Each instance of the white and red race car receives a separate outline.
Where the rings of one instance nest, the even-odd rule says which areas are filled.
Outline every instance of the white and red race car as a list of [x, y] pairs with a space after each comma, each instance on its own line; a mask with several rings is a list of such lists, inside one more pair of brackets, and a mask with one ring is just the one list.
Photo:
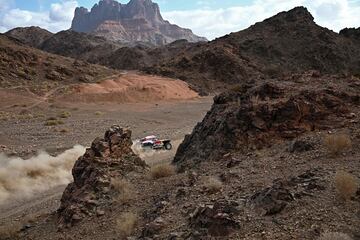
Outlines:
[[140, 139], [140, 143], [142, 148], [149, 148], [157, 150], [165, 149], [166, 150], [171, 150], [172, 148], [171, 140], [167, 139], [162, 140], [158, 139], [158, 137], [154, 135], [150, 135], [152, 136], [143, 137], [145, 138]]

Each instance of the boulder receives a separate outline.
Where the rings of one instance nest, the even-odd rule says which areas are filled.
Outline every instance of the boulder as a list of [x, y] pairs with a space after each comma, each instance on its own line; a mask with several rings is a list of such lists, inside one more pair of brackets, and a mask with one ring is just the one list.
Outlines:
[[62, 195], [60, 208], [58, 210], [59, 221], [60, 225], [70, 226], [77, 222], [82, 220], [86, 217], [96, 215], [101, 216], [106, 214], [106, 206], [112, 201], [108, 189], [110, 188], [111, 178], [118, 177], [125, 177], [128, 173], [133, 172], [142, 173], [147, 166], [145, 162], [138, 157], [131, 149], [132, 144], [131, 135], [131, 131], [115, 125], [106, 131], [104, 138], [96, 138], [91, 145], [86, 151], [86, 153], [77, 160], [72, 170], [74, 182], [69, 184]]

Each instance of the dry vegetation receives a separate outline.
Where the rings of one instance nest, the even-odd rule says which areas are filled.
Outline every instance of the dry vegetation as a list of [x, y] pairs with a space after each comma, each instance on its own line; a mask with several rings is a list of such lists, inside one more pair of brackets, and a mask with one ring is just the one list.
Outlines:
[[250, 100], [253, 105], [255, 105], [255, 106], [260, 104], [261, 102], [259, 95], [254, 95], [252, 96], [251, 96]]
[[134, 198], [135, 192], [134, 194], [133, 186], [127, 181], [123, 179], [113, 178], [111, 181], [111, 187], [112, 189], [115, 193], [115, 200], [121, 203], [127, 203]]
[[205, 190], [209, 193], [214, 193], [218, 192], [222, 189], [223, 185], [223, 184], [218, 178], [214, 177], [208, 177], [204, 182], [204, 186]]
[[333, 155], [337, 155], [345, 151], [350, 149], [352, 144], [351, 141], [351, 137], [346, 134], [335, 134], [333, 135], [327, 135], [324, 139], [324, 144], [328, 151]]
[[138, 219], [137, 215], [129, 212], [121, 215], [117, 221], [117, 224], [118, 230], [122, 237], [126, 239], [129, 236], [134, 232]]
[[158, 179], [171, 176], [175, 174], [176, 173], [175, 168], [174, 166], [166, 163], [164, 164], [157, 165], [152, 167], [150, 171], [151, 177], [154, 179]]
[[344, 200], [348, 200], [352, 198], [356, 193], [358, 189], [359, 183], [358, 184], [358, 179], [352, 175], [344, 171], [339, 171], [336, 173], [335, 180], [335, 185], [338, 195]]
[[67, 118], [71, 117], [71, 113], [66, 111], [65, 111], [59, 114], [60, 119], [61, 118]]
[[353, 239], [346, 234], [337, 232], [325, 232], [327, 233], [323, 233], [319, 239], [320, 240], [351, 240]]

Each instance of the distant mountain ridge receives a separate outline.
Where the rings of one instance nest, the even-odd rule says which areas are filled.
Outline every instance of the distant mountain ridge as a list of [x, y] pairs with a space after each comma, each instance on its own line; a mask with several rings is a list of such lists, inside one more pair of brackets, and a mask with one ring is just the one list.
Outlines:
[[154, 3], [150, 0], [132, 0], [127, 4], [122, 4], [114, 0], [101, 0], [99, 3], [94, 5], [90, 11], [83, 7], [76, 8], [74, 17], [71, 28], [74, 31], [88, 33], [104, 37], [110, 40], [125, 42], [141, 42], [150, 43], [156, 45], [164, 45], [184, 38], [190, 42], [207, 41], [207, 39], [202, 37], [197, 36], [189, 29], [185, 29], [170, 23], [162, 18], [158, 4]]

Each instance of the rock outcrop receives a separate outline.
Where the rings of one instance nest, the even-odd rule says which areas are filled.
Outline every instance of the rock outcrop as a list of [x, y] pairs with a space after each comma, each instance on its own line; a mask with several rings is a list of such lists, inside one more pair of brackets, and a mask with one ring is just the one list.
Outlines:
[[259, 85], [254, 85], [250, 83], [243, 84], [214, 98], [214, 104], [201, 123], [196, 126], [191, 135], [187, 135], [178, 149], [174, 160], [182, 169], [203, 161], [207, 161], [218, 158], [230, 152], [237, 151], [245, 152], [270, 146], [281, 140], [291, 140], [307, 132], [334, 128], [350, 122], [349, 116], [350, 112], [360, 101], [359, 93], [356, 87], [348, 87], [360, 83], [358, 78], [344, 78], [336, 76], [327, 76], [319, 77], [318, 73], [312, 72], [301, 75], [293, 75], [283, 79], [269, 80]]
[[145, 162], [138, 157], [132, 150], [131, 132], [116, 125], [106, 131], [104, 138], [96, 138], [93, 142], [90, 148], [87, 149], [85, 154], [76, 161], [72, 171], [74, 182], [68, 185], [61, 199], [61, 205], [58, 211], [60, 224], [67, 226], [82, 220], [84, 217], [95, 215], [99, 213], [104, 213], [103, 207], [108, 205], [111, 200], [110, 194], [111, 178], [124, 177], [131, 172], [142, 172], [146, 167]]
[[356, 41], [360, 42], [360, 28], [346, 28], [342, 30], [341, 30], [339, 34], [351, 39], [355, 40]]
[[180, 28], [179, 26], [171, 24], [163, 19], [158, 5], [150, 0], [132, 0], [127, 4], [122, 4], [113, 0], [101, 0], [99, 3], [94, 5], [90, 12], [85, 8], [81, 7], [76, 9], [71, 29], [75, 31], [82, 32], [91, 33], [96, 35], [105, 37], [111, 40], [115, 40], [123, 42], [147, 42], [156, 45], [163, 45], [181, 39], [185, 39], [191, 42], [206, 41], [206, 39], [194, 35], [191, 30]]

